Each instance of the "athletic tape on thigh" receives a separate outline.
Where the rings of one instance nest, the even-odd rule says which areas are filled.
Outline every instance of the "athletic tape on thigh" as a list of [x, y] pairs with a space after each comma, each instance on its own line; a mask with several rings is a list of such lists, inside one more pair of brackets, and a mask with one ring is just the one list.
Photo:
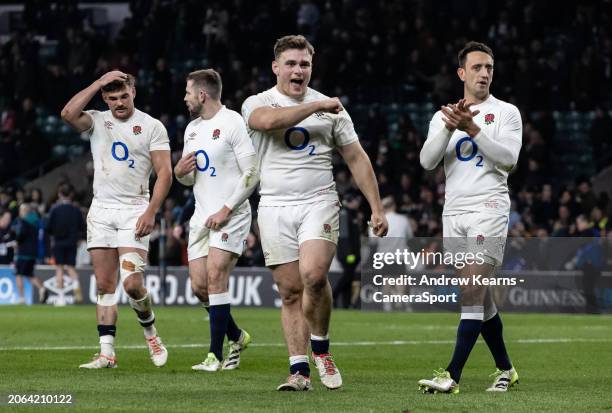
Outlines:
[[144, 273], [145, 263], [142, 257], [138, 253], [134, 252], [130, 252], [123, 254], [119, 257], [120, 265], [120, 277], [122, 283], [129, 276], [136, 273]]
[[482, 306], [462, 306], [461, 309], [461, 319], [479, 320], [482, 321], [484, 317], [484, 307]]
[[112, 306], [117, 304], [118, 302], [118, 297], [114, 293], [112, 294], [98, 294], [97, 297], [97, 304], [101, 306]]

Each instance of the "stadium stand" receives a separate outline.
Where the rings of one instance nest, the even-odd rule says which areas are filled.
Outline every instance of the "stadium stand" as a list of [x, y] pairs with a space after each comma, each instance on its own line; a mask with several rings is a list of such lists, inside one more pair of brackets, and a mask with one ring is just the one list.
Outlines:
[[[586, 213], [601, 236], [608, 236], [612, 205], [609, 201], [610, 186], [599, 184], [594, 193], [588, 179], [611, 165], [607, 133], [612, 125], [609, 109], [612, 103], [612, 39], [609, 27], [610, 11], [604, 3], [574, 2], [566, 7], [548, 7], [545, 2], [528, 0], [506, 3], [502, 11], [485, 0], [468, 9], [462, 1], [444, 4], [415, 1], [350, 1], [209, 2], [203, 7], [198, 1], [138, 1], [94, 5], [70, 0], [53, 2], [31, 0], [20, 6], [0, 6], [0, 101], [1, 123], [0, 156], [0, 209], [15, 213], [18, 203], [30, 200], [29, 190], [39, 186], [45, 195], [41, 212], [49, 209], [59, 182], [69, 180], [77, 189], [77, 201], [84, 207], [89, 204], [91, 168], [81, 166], [80, 181], [61, 171], [43, 177], [59, 164], [74, 172], [73, 165], [87, 165], [89, 144], [60, 121], [59, 112], [70, 96], [102, 73], [115, 67], [138, 75], [137, 106], [162, 120], [170, 134], [174, 162], [179, 158], [183, 131], [188, 120], [182, 100], [185, 74], [195, 68], [211, 66], [220, 71], [224, 80], [224, 103], [237, 110], [245, 97], [274, 83], [269, 69], [271, 44], [282, 34], [300, 32], [306, 34], [316, 47], [313, 87], [343, 99], [377, 172], [383, 196], [394, 195], [400, 212], [409, 215], [417, 236], [439, 235], [444, 177], [440, 170], [425, 174], [417, 160], [430, 118], [439, 105], [458, 98], [460, 84], [454, 80], [455, 51], [472, 38], [490, 43], [498, 58], [493, 93], [521, 108], [524, 124], [524, 137], [520, 163], [510, 182], [516, 210], [514, 216], [515, 234], [573, 234], [577, 214]], [[171, 205], [162, 212], [169, 223], [177, 223], [179, 209], [190, 193], [176, 182], [171, 192]], [[356, 192], [338, 158], [335, 171], [340, 195]], [[168, 226], [167, 240], [184, 239], [185, 233]], [[442, 20], [450, 22], [448, 27], [434, 24]], [[169, 19], [177, 22], [172, 27], [162, 23]], [[477, 34], [488, 28], [485, 38]], [[248, 243], [258, 249], [259, 242]]]

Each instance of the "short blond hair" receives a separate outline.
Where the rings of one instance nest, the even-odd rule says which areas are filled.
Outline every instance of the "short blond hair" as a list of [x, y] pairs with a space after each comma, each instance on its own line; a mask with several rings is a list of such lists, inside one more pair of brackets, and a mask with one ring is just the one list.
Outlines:
[[281, 54], [286, 50], [295, 49], [302, 50], [306, 49], [312, 57], [315, 53], [314, 48], [310, 42], [302, 35], [288, 35], [278, 39], [274, 46], [274, 53], [275, 59], [278, 59]]

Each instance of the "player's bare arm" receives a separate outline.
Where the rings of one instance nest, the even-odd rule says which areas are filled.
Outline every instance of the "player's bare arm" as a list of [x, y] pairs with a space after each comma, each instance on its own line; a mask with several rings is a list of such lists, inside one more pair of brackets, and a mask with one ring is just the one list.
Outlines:
[[337, 114], [344, 109], [339, 99], [336, 97], [318, 101], [310, 102], [290, 107], [277, 108], [271, 107], [259, 107], [253, 111], [248, 120], [249, 127], [256, 130], [265, 131], [292, 127], [313, 114], [317, 112], [323, 112]]
[[375, 235], [381, 237], [386, 235], [388, 230], [388, 223], [386, 219], [380, 198], [378, 186], [374, 172], [369, 158], [358, 141], [352, 143], [338, 148], [341, 155], [347, 164], [357, 185], [366, 198], [372, 211], [371, 220], [372, 229]]
[[128, 79], [128, 75], [120, 71], [112, 71], [105, 74], [86, 88], [82, 90], [72, 97], [62, 110], [61, 115], [62, 119], [78, 132], [82, 132], [91, 128], [93, 121], [90, 115], [83, 111], [85, 107], [100, 90], [101, 88], [114, 81], [119, 80], [124, 81]]
[[139, 218], [136, 224], [136, 229], [135, 233], [137, 237], [142, 237], [150, 234], [155, 224], [155, 215], [161, 206], [168, 193], [172, 183], [172, 171], [170, 157], [170, 151], [160, 150], [150, 152], [151, 158], [156, 174], [156, 180], [154, 186], [153, 193], [147, 209]]

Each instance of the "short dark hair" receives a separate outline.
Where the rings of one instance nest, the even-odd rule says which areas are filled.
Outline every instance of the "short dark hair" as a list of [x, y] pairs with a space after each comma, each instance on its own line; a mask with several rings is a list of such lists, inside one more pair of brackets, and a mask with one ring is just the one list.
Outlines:
[[61, 183], [58, 189], [58, 195], [68, 198], [71, 196], [72, 192], [72, 187], [70, 184], [66, 183]]
[[135, 77], [131, 74], [127, 74], [127, 80], [116, 80], [106, 85], [101, 88], [102, 92], [108, 92], [106, 93], [114, 92], [122, 90], [127, 87], [128, 88], [135, 87], [136, 81]]
[[274, 53], [275, 59], [278, 59], [281, 54], [286, 50], [295, 49], [301, 50], [306, 49], [312, 57], [315, 53], [314, 48], [310, 42], [302, 35], [290, 35], [279, 38], [274, 45]]
[[201, 70], [194, 71], [188, 74], [186, 79], [187, 81], [192, 80], [194, 85], [199, 88], [204, 89], [211, 98], [216, 100], [220, 100], [222, 91], [222, 81], [221, 77], [219, 73], [213, 69], [203, 69]]
[[459, 51], [458, 56], [458, 61], [459, 67], [464, 67], [466, 62], [467, 56], [470, 52], [478, 51], [483, 52], [494, 58], [493, 52], [491, 48], [485, 44], [480, 42], [470, 41]]

